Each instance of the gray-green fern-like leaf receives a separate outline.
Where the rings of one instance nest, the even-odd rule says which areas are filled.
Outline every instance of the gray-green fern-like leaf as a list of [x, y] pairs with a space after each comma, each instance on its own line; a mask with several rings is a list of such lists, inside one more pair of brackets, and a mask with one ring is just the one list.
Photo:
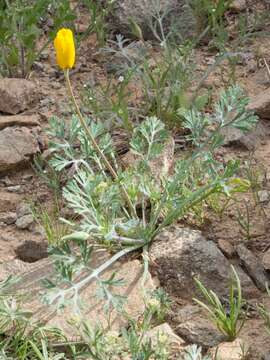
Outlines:
[[168, 137], [168, 133], [165, 127], [164, 123], [155, 117], [149, 117], [144, 121], [143, 121], [141, 125], [135, 129], [134, 134], [130, 143], [131, 148], [132, 152], [140, 156], [144, 160], [148, 161], [153, 159], [159, 155], [163, 149], [165, 142]]

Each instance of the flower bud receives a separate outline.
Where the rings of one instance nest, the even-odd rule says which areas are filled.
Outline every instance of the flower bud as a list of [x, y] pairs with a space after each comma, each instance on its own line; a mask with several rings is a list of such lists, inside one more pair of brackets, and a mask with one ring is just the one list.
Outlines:
[[63, 70], [67, 69], [71, 69], [74, 65], [75, 61], [75, 48], [73, 34], [71, 30], [70, 29], [62, 28], [57, 33], [56, 37], [54, 41], [54, 45], [56, 52], [56, 58], [58, 66]]

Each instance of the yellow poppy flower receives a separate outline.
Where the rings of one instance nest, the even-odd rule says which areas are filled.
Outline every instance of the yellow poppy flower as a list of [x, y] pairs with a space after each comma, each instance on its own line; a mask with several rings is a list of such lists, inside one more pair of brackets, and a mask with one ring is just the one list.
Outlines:
[[74, 66], [75, 60], [75, 48], [73, 34], [71, 30], [66, 28], [61, 28], [57, 33], [56, 37], [54, 41], [54, 45], [56, 52], [56, 57], [57, 63], [61, 69], [65, 70], [66, 69], [70, 69]]

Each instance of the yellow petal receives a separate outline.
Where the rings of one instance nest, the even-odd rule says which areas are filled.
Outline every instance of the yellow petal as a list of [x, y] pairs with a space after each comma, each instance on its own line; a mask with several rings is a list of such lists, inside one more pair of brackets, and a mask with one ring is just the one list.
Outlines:
[[71, 30], [69, 29], [63, 28], [58, 31], [55, 39], [54, 40], [54, 45], [56, 53], [56, 57], [57, 63], [60, 68], [64, 70], [66, 69], [70, 69], [74, 66], [75, 60], [75, 48], [73, 34]]

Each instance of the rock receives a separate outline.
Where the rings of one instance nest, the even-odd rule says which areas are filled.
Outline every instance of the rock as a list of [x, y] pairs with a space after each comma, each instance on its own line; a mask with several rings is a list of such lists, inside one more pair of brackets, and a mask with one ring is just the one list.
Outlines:
[[265, 270], [270, 270], [270, 247], [264, 254], [262, 259], [262, 263]]
[[27, 203], [22, 203], [18, 205], [16, 209], [17, 217], [19, 218], [25, 215], [32, 214], [32, 210], [30, 205]]
[[183, 323], [192, 319], [196, 317], [201, 315], [202, 311], [202, 308], [198, 305], [193, 305], [189, 304], [184, 306], [179, 308], [179, 307], [174, 310], [173, 316], [172, 320], [177, 323]]
[[[166, 36], [169, 33], [173, 27], [177, 26], [177, 30], [184, 36], [194, 34], [195, 22], [191, 10], [186, 4], [185, 0], [160, 0], [157, 4], [157, 8], [155, 8], [154, 2], [146, 0], [116, 0], [114, 3], [113, 10], [108, 18], [109, 19], [112, 29], [128, 37], [132, 36], [130, 24], [130, 19], [133, 19], [134, 21], [141, 29], [145, 40], [152, 39], [156, 39], [151, 28], [151, 23], [155, 22], [154, 18], [157, 16], [157, 11], [163, 18], [163, 29]], [[157, 32], [159, 33], [160, 29], [157, 25]]]
[[17, 228], [24, 230], [25, 229], [30, 229], [31, 225], [34, 223], [34, 219], [32, 214], [28, 214], [21, 217], [16, 220], [16, 224]]
[[196, 306], [189, 305], [184, 307], [181, 310], [175, 314], [177, 322], [181, 322], [180, 323], [175, 330], [178, 335], [184, 339], [189, 343], [193, 343], [205, 347], [212, 347], [217, 345], [221, 342], [225, 340], [225, 336], [211, 323], [207, 317], [202, 314], [200, 307]]
[[0, 213], [0, 222], [2, 222], [8, 225], [14, 224], [16, 222], [17, 216], [15, 212], [8, 212], [6, 213]]
[[263, 291], [267, 290], [266, 289], [266, 285], [269, 281], [262, 265], [258, 258], [249, 250], [243, 244], [236, 246], [236, 250], [242, 264], [251, 278], [259, 289]]
[[211, 355], [216, 356], [217, 359], [222, 360], [243, 360], [243, 351], [248, 351], [248, 345], [241, 339], [237, 339], [232, 342], [225, 342], [220, 344], [215, 348], [210, 351]]
[[37, 71], [42, 72], [44, 70], [44, 66], [41, 62], [35, 61], [32, 66], [32, 69]]
[[[172, 226], [158, 234], [150, 248], [150, 256], [153, 267], [153, 271], [157, 272], [161, 285], [166, 289], [168, 293], [189, 300], [196, 296], [200, 295], [196, 288], [193, 278], [196, 276], [210, 289], [216, 292], [218, 296], [228, 297], [231, 274], [230, 264], [226, 258], [218, 248], [214, 242], [205, 240], [201, 232], [175, 226]], [[259, 294], [256, 288], [250, 279], [241, 268], [235, 267], [241, 281], [243, 293], [251, 298]]]
[[10, 186], [5, 189], [9, 192], [16, 193], [23, 193], [23, 189], [22, 189], [21, 185], [13, 185], [15, 186]]
[[0, 130], [1, 130], [7, 127], [14, 126], [36, 126], [40, 125], [39, 120], [39, 116], [35, 115], [14, 115], [12, 116], [0, 116]]
[[52, 82], [51, 85], [53, 89], [60, 89], [62, 86], [59, 82], [55, 81], [56, 82]]
[[1, 264], [0, 265], [0, 281], [2, 281], [6, 279], [9, 275], [15, 276], [19, 275], [25, 272], [25, 273], [31, 270], [31, 265], [22, 261], [18, 259], [13, 259]]
[[46, 231], [43, 226], [37, 224], [33, 224], [33, 226], [31, 226], [31, 233], [33, 233], [33, 235], [36, 235], [42, 238], [43, 239], [47, 239]]
[[[244, 357], [240, 360], [270, 360], [266, 354], [270, 355], [270, 347], [269, 334], [266, 329], [264, 320], [260, 318], [256, 318], [257, 317], [255, 314], [255, 318], [247, 319], [246, 320], [244, 325], [240, 333], [240, 337], [245, 343], [245, 351], [249, 350], [249, 356]], [[264, 300], [269, 303], [269, 298], [267, 295], [267, 299]], [[265, 304], [268, 310], [270, 308]]]
[[228, 240], [220, 239], [218, 241], [218, 246], [224, 255], [228, 258], [232, 258], [235, 254], [235, 250], [233, 246], [232, 246]]
[[24, 230], [25, 229], [30, 229], [34, 222], [34, 218], [32, 212], [31, 206], [29, 204], [25, 203], [22, 203], [18, 205], [16, 211], [17, 217], [16, 224], [17, 228]]
[[47, 52], [46, 50], [42, 52], [39, 57], [41, 60], [46, 60], [50, 57], [49, 56], [48, 50]]
[[167, 322], [162, 324], [157, 326], [152, 329], [146, 333], [146, 337], [148, 337], [153, 345], [156, 346], [157, 342], [161, 337], [165, 337], [166, 344], [168, 344], [171, 354], [172, 353], [178, 352], [184, 348], [185, 342], [184, 340], [177, 335], [175, 333]]
[[19, 195], [14, 193], [11, 193], [0, 191], [0, 207], [1, 211], [14, 211], [16, 208], [20, 200], [21, 199]]
[[13, 78], [4, 78], [0, 80], [0, 112], [11, 114], [17, 114], [24, 111], [24, 110], [28, 109], [29, 105], [36, 100], [37, 96], [37, 90], [35, 84], [29, 80]]
[[249, 132], [245, 134], [240, 130], [235, 128], [227, 127], [226, 127], [222, 129], [222, 134], [224, 137], [224, 145], [231, 145], [240, 146], [245, 148], [250, 151], [254, 150], [259, 145], [264, 141], [266, 137], [269, 132], [268, 128], [261, 122], [258, 122], [255, 128]]
[[47, 250], [48, 246], [47, 243], [43, 242], [38, 242], [30, 240], [26, 241], [15, 249], [15, 252], [17, 256], [17, 258], [27, 263], [32, 263], [37, 261], [48, 257], [48, 253]]
[[25, 183], [29, 183], [29, 180], [30, 182], [33, 178], [33, 174], [31, 173], [27, 174], [24, 174], [23, 177], [23, 182]]
[[55, 99], [53, 98], [47, 97], [45, 98], [40, 100], [40, 106], [43, 107], [48, 107], [54, 104], [55, 103]]
[[270, 119], [270, 88], [268, 88], [268, 89], [258, 94], [258, 95], [251, 99], [250, 103], [247, 107], [247, 109], [255, 112], [260, 118], [265, 119]]
[[260, 203], [265, 203], [269, 202], [270, 198], [270, 192], [267, 190], [261, 190], [259, 191], [258, 192], [258, 196]]
[[8, 187], [9, 186], [10, 186], [14, 185], [10, 178], [8, 176], [4, 176], [6, 177], [0, 179], [1, 184], [3, 183], [4, 185]]
[[31, 157], [39, 152], [39, 146], [37, 140], [28, 129], [24, 127], [20, 128], [14, 128], [8, 127], [1, 131], [0, 132], [0, 173], [3, 173], [7, 171], [13, 170], [19, 166], [26, 164], [30, 161]]
[[230, 10], [236, 13], [238, 13], [244, 11], [247, 7], [247, 1], [245, 0], [235, 0], [231, 3], [230, 8]]

